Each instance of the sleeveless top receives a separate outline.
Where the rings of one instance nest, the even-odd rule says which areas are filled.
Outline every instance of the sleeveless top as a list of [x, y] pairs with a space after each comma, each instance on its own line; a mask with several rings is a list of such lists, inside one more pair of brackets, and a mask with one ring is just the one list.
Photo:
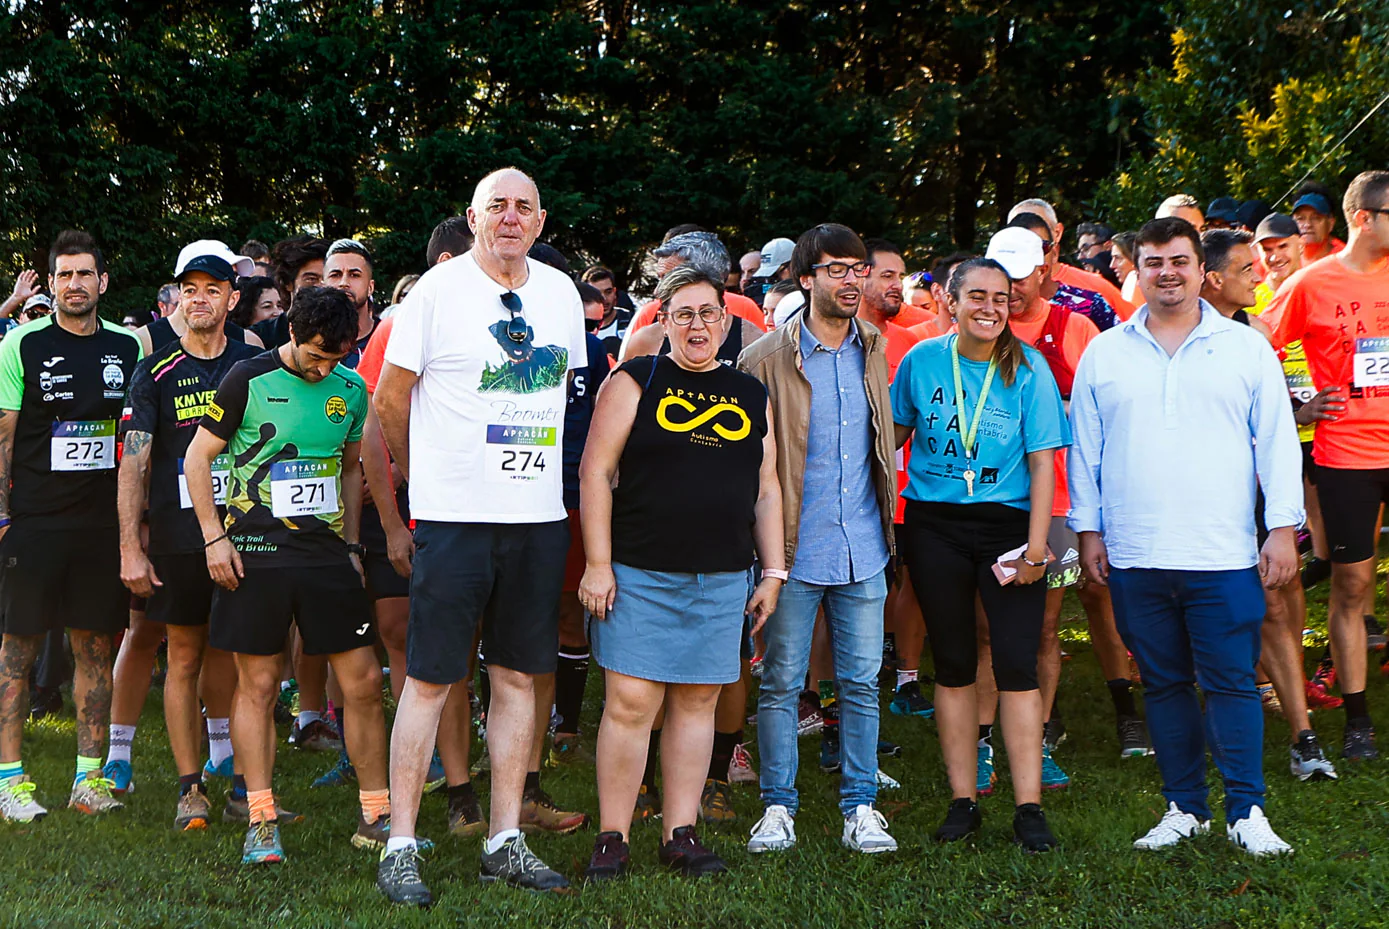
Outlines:
[[644, 388], [621, 460], [612, 511], [612, 560], [643, 570], [695, 573], [746, 571], [754, 563], [753, 527], [767, 425], [765, 387], [755, 378], [723, 364], [704, 372], [687, 372], [666, 355], [637, 357], [620, 367]]
[[[151, 353], [168, 344], [178, 340], [179, 336], [175, 332], [167, 318], [161, 317], [148, 324], [147, 329], [152, 344]], [[224, 323], [224, 332], [228, 340], [245, 343], [244, 328], [228, 319]]]

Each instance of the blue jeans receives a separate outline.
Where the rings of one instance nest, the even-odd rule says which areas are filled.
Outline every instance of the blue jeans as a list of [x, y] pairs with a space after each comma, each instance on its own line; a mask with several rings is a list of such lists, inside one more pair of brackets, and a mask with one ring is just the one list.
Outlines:
[[[1142, 569], [1112, 569], [1109, 580], [1119, 634], [1135, 656], [1142, 675], [1149, 729], [1162, 778], [1164, 797], [1183, 811], [1205, 819], [1211, 816], [1205, 777], [1207, 744], [1224, 781], [1227, 824], [1246, 817], [1252, 805], [1265, 805], [1265, 787], [1262, 770], [1263, 719], [1254, 670], [1260, 654], [1260, 633], [1265, 611], [1264, 593], [1255, 568], [1229, 571], [1189, 571]], [[1204, 714], [1194, 686], [1199, 684], [1205, 699]]]
[[766, 646], [758, 707], [758, 741], [761, 764], [761, 794], [764, 805], [784, 805], [793, 815], [799, 807], [795, 784], [799, 757], [797, 736], [798, 700], [807, 673], [817, 609], [823, 605], [830, 634], [839, 707], [842, 771], [840, 808], [846, 816], [861, 804], [872, 804], [876, 797], [877, 750], [879, 715], [877, 677], [881, 664], [883, 640], [883, 612], [887, 589], [885, 572], [881, 571], [868, 579], [846, 585], [818, 586], [794, 580], [786, 582], [775, 612], [762, 630]]

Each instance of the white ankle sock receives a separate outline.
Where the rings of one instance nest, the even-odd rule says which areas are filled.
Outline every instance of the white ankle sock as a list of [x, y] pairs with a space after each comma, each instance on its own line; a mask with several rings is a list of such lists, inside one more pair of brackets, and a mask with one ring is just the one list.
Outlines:
[[412, 836], [392, 836], [387, 839], [386, 853], [390, 854], [403, 849], [417, 847], [417, 840]]
[[484, 846], [486, 853], [493, 854], [499, 850], [506, 841], [521, 836], [520, 829], [508, 829], [500, 832], [495, 836], [485, 841]]
[[206, 723], [209, 740], [209, 753], [211, 766], [216, 767], [233, 754], [233, 750], [229, 730], [229, 718], [207, 718]]
[[109, 747], [107, 761], [131, 761], [131, 750], [137, 727], [133, 725], [127, 725], [111, 724], [109, 728]]
[[899, 670], [896, 672], [897, 680], [897, 688], [900, 690], [906, 683], [918, 680], [918, 670]]
[[321, 720], [322, 716], [319, 711], [301, 710], [298, 715], [297, 720], [299, 728], [303, 729], [312, 722]]

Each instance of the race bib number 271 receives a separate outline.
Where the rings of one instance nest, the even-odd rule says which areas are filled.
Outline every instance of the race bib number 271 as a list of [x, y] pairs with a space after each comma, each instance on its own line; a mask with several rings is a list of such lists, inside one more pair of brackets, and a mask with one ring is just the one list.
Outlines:
[[485, 452], [485, 473], [487, 482], [500, 483], [533, 482], [542, 479], [549, 468], [561, 466], [557, 456], [557, 428], [549, 426], [488, 425]]
[[338, 461], [329, 459], [297, 459], [272, 463], [270, 475], [271, 479], [272, 514], [277, 518], [288, 518], [310, 515], [335, 514], [338, 510]]

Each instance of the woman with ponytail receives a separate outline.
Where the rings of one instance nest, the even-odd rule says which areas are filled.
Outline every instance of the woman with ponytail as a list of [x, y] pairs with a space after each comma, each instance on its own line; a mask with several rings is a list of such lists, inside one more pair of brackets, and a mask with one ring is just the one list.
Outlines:
[[920, 600], [936, 665], [936, 716], [953, 799], [936, 839], [951, 842], [971, 836], [982, 824], [976, 797], [977, 751], [993, 750], [977, 738], [975, 599], [980, 598], [988, 618], [994, 672], [1001, 703], [1001, 720], [1015, 795], [1014, 838], [1028, 852], [1044, 851], [1057, 845], [1040, 808], [1043, 705], [1036, 674], [1046, 590], [1042, 580], [1049, 555], [1046, 543], [1054, 498], [1054, 450], [1070, 445], [1069, 429], [1056, 383], [1043, 356], [1017, 339], [1008, 326], [1010, 278], [999, 261], [976, 258], [959, 264], [949, 280], [946, 304], [958, 331], [920, 343], [905, 355], [890, 391], [898, 447], [913, 439], [904, 527], [905, 557], [915, 589], [931, 592]]

